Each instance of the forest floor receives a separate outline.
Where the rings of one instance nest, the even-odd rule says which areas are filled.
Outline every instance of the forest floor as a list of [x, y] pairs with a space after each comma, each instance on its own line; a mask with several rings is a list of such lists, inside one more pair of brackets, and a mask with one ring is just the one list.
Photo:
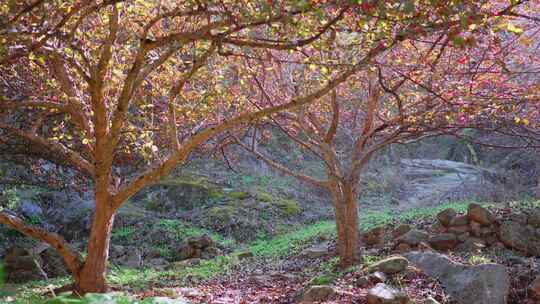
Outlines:
[[[364, 248], [362, 264], [342, 271], [337, 268], [337, 260], [332, 249], [335, 236], [335, 225], [330, 221], [321, 221], [269, 239], [259, 239], [247, 245], [236, 248], [231, 253], [208, 260], [202, 260], [199, 264], [171, 269], [112, 267], [108, 277], [112, 290], [122, 292], [136, 298], [165, 297], [187, 301], [177, 303], [212, 303], [221, 304], [244, 303], [296, 303], [299, 295], [312, 285], [331, 285], [337, 294], [323, 303], [366, 303], [366, 293], [374, 284], [359, 287], [356, 280], [366, 274], [366, 267], [392, 254], [392, 249], [385, 246]], [[466, 211], [467, 202], [442, 204], [436, 207], [414, 209], [401, 213], [397, 218], [389, 211], [374, 211], [364, 212], [361, 216], [363, 231], [381, 225], [397, 226], [400, 222], [421, 226], [432, 225], [434, 216], [441, 210], [451, 207], [458, 211]], [[405, 291], [412, 299], [419, 301], [431, 297], [443, 304], [452, 304], [438, 282], [413, 269], [404, 273], [390, 277], [389, 282]], [[11, 296], [3, 298], [6, 303], [43, 303], [43, 295], [50, 294], [51, 290], [70, 282], [66, 277], [42, 282], [36, 282], [16, 287], [12, 285]], [[523, 273], [513, 273], [512, 260], [526, 258], [521, 254], [510, 250], [498, 251], [486, 251], [479, 253], [469, 254], [451, 254], [452, 259], [470, 265], [492, 262], [508, 265], [512, 276], [523, 276]], [[525, 299], [520, 291], [525, 288], [531, 279], [525, 282], [513, 282], [510, 304], [533, 304], [532, 300]], [[331, 249], [326, 253], [311, 255], [309, 249], [322, 247]], [[531, 265], [536, 265], [537, 261], [530, 260]], [[243, 257], [247, 251], [251, 254]]]
[[[313, 285], [331, 285], [337, 294], [325, 303], [366, 303], [366, 293], [374, 284], [358, 287], [357, 280], [366, 274], [366, 267], [392, 254], [394, 249], [387, 246], [362, 248], [362, 261], [358, 266], [343, 270], [337, 268], [337, 259], [332, 249], [335, 236], [335, 225], [331, 219], [331, 208], [318, 193], [295, 188], [290, 180], [269, 176], [232, 175], [228, 171], [212, 169], [211, 183], [205, 179], [187, 183], [182, 179], [175, 180], [174, 186], [208, 192], [209, 199], [201, 208], [189, 209], [178, 202], [189, 202], [194, 198], [186, 198], [170, 187], [144, 193], [120, 212], [113, 234], [112, 245], [156, 251], [173, 262], [157, 267], [146, 265], [140, 268], [130, 268], [111, 262], [108, 278], [111, 289], [139, 299], [161, 296], [191, 303], [296, 303], [299, 295]], [[379, 226], [395, 227], [403, 223], [419, 226], [430, 226], [435, 220], [435, 215], [444, 209], [452, 208], [459, 212], [465, 212], [470, 201], [446, 194], [452, 193], [466, 196], [464, 183], [474, 184], [480, 169], [452, 162], [413, 162], [406, 165], [394, 179], [394, 171], [377, 173], [364, 185], [367, 195], [360, 199], [360, 227], [363, 232]], [[17, 285], [9, 285], [0, 290], [0, 303], [69, 303], [65, 302], [46, 302], [54, 289], [70, 283], [69, 278], [63, 277]], [[431, 296], [442, 304], [452, 304], [438, 282], [415, 270], [388, 278], [390, 285], [398, 286], [419, 303]], [[210, 259], [203, 259], [192, 265], [174, 261], [170, 255], [187, 237], [208, 234], [223, 248], [223, 254]], [[497, 262], [512, 267], [508, 260], [524, 258], [519, 253], [508, 250], [503, 252], [489, 251], [465, 255], [453, 254], [451, 258], [468, 265], [490, 262]], [[515, 293], [509, 304], [529, 304], [522, 294]], [[511, 290], [522, 290], [531, 279], [527, 277]], [[320, 254], [305, 254], [312, 247], [317, 253], [321, 247], [330, 249]], [[444, 200], [453, 202], [434, 204], [441, 195]], [[155, 204], [156, 200], [165, 203], [164, 207]], [[514, 204], [515, 209], [529, 203]], [[509, 204], [493, 205], [500, 209]], [[408, 181], [396, 183], [395, 178]], [[216, 194], [220, 197], [216, 201], [212, 196]]]

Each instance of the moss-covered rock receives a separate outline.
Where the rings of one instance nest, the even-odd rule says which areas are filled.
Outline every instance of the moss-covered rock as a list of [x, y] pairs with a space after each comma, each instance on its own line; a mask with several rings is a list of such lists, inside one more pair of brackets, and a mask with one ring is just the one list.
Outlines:
[[280, 209], [283, 214], [287, 216], [293, 216], [302, 213], [302, 209], [297, 201], [292, 199], [279, 199], [279, 200], [274, 203], [280, 208]]
[[235, 192], [231, 192], [227, 195], [232, 199], [239, 200], [243, 200], [249, 198], [250, 196], [251, 195], [247, 192], [241, 191], [233, 191]]
[[174, 211], [178, 209], [190, 210], [200, 206], [215, 202], [225, 197], [225, 194], [221, 188], [211, 183], [205, 178], [196, 178], [184, 176], [165, 180], [151, 187], [148, 192], [145, 199], [147, 208], [154, 211], [165, 212]]
[[276, 199], [270, 193], [262, 191], [260, 191], [255, 194], [255, 196], [256, 200], [262, 202], [270, 202]]

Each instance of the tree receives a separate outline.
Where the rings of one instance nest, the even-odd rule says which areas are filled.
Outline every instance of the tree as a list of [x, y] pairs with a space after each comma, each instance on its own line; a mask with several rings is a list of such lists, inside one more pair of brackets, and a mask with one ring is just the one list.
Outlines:
[[[63, 256], [74, 278], [75, 288], [79, 293], [106, 291], [105, 273], [111, 232], [116, 211], [122, 204], [141, 189], [165, 176], [179, 163], [184, 163], [192, 152], [217, 134], [273, 113], [312, 102], [331, 91], [386, 48], [377, 44], [351, 67], [342, 70], [335, 78], [320, 83], [306, 94], [281, 103], [260, 108], [252, 107], [247, 101], [250, 97], [241, 73], [242, 66], [235, 59], [237, 53], [248, 54], [260, 49], [280, 53], [299, 53], [307, 45], [325, 37], [329, 29], [340, 24], [346, 12], [353, 11], [353, 5], [346, 4], [250, 1], [213, 2], [185, 1], [177, 5], [175, 1], [81, 1], [65, 2], [30, 1], [2, 3], [0, 66], [3, 80], [0, 102], [0, 137], [2, 142], [18, 141], [33, 147], [31, 155], [48, 159], [77, 170], [90, 178], [95, 200], [95, 208], [85, 261], [61, 236], [29, 224], [8, 210], [0, 210], [0, 222], [29, 236], [48, 243]], [[134, 173], [123, 164], [133, 159], [145, 160], [144, 167]], [[265, 55], [266, 60], [273, 60], [271, 55]]]
[[[141, 189], [165, 176], [178, 164], [185, 163], [191, 153], [217, 135], [279, 112], [315, 102], [339, 87], [350, 78], [370, 65], [376, 57], [407, 40], [425, 37], [461, 26], [460, 16], [476, 20], [487, 15], [501, 14], [489, 5], [489, 1], [456, 1], [451, 5], [429, 1], [370, 1], [359, 3], [352, 1], [169, 1], [108, 0], [95, 1], [35, 1], [4, 2], [0, 6], [0, 68], [2, 77], [0, 99], [0, 142], [19, 142], [34, 147], [29, 155], [51, 160], [79, 171], [90, 179], [94, 195], [95, 209], [85, 260], [60, 236], [29, 224], [8, 210], [0, 210], [0, 222], [29, 236], [48, 243], [63, 256], [74, 278], [75, 288], [79, 293], [106, 291], [105, 271], [114, 216], [119, 207]], [[351, 33], [359, 37], [345, 43], [348, 49], [356, 49], [346, 64], [338, 60], [332, 74], [314, 81], [300, 94], [260, 103], [254, 100], [252, 82], [247, 82], [246, 71], [260, 70], [261, 62], [281, 63], [285, 58], [302, 58], [318, 49], [331, 47], [335, 32]], [[245, 64], [237, 58], [251, 58], [256, 66]], [[145, 165], [133, 169], [134, 160]], [[266, 71], [267, 81], [276, 75]], [[521, 1], [503, 10], [508, 12]], [[302, 63], [298, 68], [309, 71]]]
[[[422, 138], [446, 134], [462, 136], [464, 129], [493, 127], [509, 117], [513, 118], [526, 113], [531, 104], [538, 102], [539, 92], [531, 93], [529, 87], [523, 85], [523, 76], [538, 67], [538, 61], [524, 54], [524, 49], [533, 50], [515, 41], [525, 29], [524, 36], [537, 35], [534, 24], [521, 28], [500, 17], [502, 13], [497, 13], [494, 20], [461, 24], [459, 29], [451, 27], [419, 40], [409, 40], [382, 54], [368, 67], [349, 79], [346, 86], [341, 86], [315, 103], [277, 113], [263, 123], [284, 133], [302, 149], [317, 157], [325, 170], [325, 177], [321, 179], [290, 169], [254, 145], [255, 139], [245, 140], [232, 134], [234, 142], [253, 154], [272, 168], [312, 185], [326, 190], [333, 203], [337, 229], [337, 248], [341, 267], [349, 267], [357, 261], [359, 245], [358, 218], [358, 201], [361, 173], [376, 152], [392, 144], [414, 141]], [[349, 50], [342, 48], [332, 48], [336, 51], [325, 50], [314, 56], [319, 62], [308, 75], [299, 73], [304, 79], [293, 82], [301, 83], [307, 79], [332, 75], [331, 59], [346, 57]], [[272, 93], [274, 84], [254, 75], [263, 98], [274, 100], [286, 97]], [[510, 74], [507, 70], [509, 64], [518, 60], [526, 69], [515, 68]], [[244, 136], [257, 136], [252, 127]], [[294, 85], [288, 91], [296, 92], [298, 86]], [[538, 84], [538, 78], [529, 81]], [[348, 38], [346, 34], [336, 40]], [[493, 29], [502, 31], [494, 34]], [[309, 86], [309, 82], [300, 87]]]

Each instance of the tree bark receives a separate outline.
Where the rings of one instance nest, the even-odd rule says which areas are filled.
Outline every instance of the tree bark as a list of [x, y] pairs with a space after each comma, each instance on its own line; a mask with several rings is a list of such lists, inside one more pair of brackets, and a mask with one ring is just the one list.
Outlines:
[[112, 207], [97, 200], [96, 203], [96, 209], [90, 235], [90, 239], [88, 245], [88, 255], [79, 276], [75, 277], [76, 291], [82, 294], [89, 293], [101, 293], [107, 291], [106, 278], [106, 266], [108, 261], [110, 240], [114, 221], [115, 211]]
[[359, 260], [359, 242], [358, 219], [358, 208], [355, 195], [352, 187], [347, 186], [343, 186], [341, 193], [333, 195], [336, 220], [337, 234], [337, 251], [340, 259], [339, 266], [342, 268], [347, 268], [356, 264]]

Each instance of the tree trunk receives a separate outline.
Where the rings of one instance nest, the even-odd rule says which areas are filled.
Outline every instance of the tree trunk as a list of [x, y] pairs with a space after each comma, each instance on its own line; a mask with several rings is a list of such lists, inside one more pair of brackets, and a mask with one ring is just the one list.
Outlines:
[[337, 235], [337, 249], [340, 260], [339, 266], [342, 268], [347, 268], [356, 264], [359, 260], [359, 242], [358, 219], [358, 209], [355, 195], [352, 187], [344, 186], [342, 194], [334, 196], [334, 203], [336, 219]]
[[88, 253], [87, 258], [81, 271], [79, 276], [75, 278], [76, 290], [82, 294], [91, 292], [96, 293], [106, 292], [107, 288], [105, 276], [106, 274], [106, 266], [108, 259], [111, 234], [114, 220], [115, 210], [106, 203], [96, 200], [96, 209], [93, 221], [88, 248]]

